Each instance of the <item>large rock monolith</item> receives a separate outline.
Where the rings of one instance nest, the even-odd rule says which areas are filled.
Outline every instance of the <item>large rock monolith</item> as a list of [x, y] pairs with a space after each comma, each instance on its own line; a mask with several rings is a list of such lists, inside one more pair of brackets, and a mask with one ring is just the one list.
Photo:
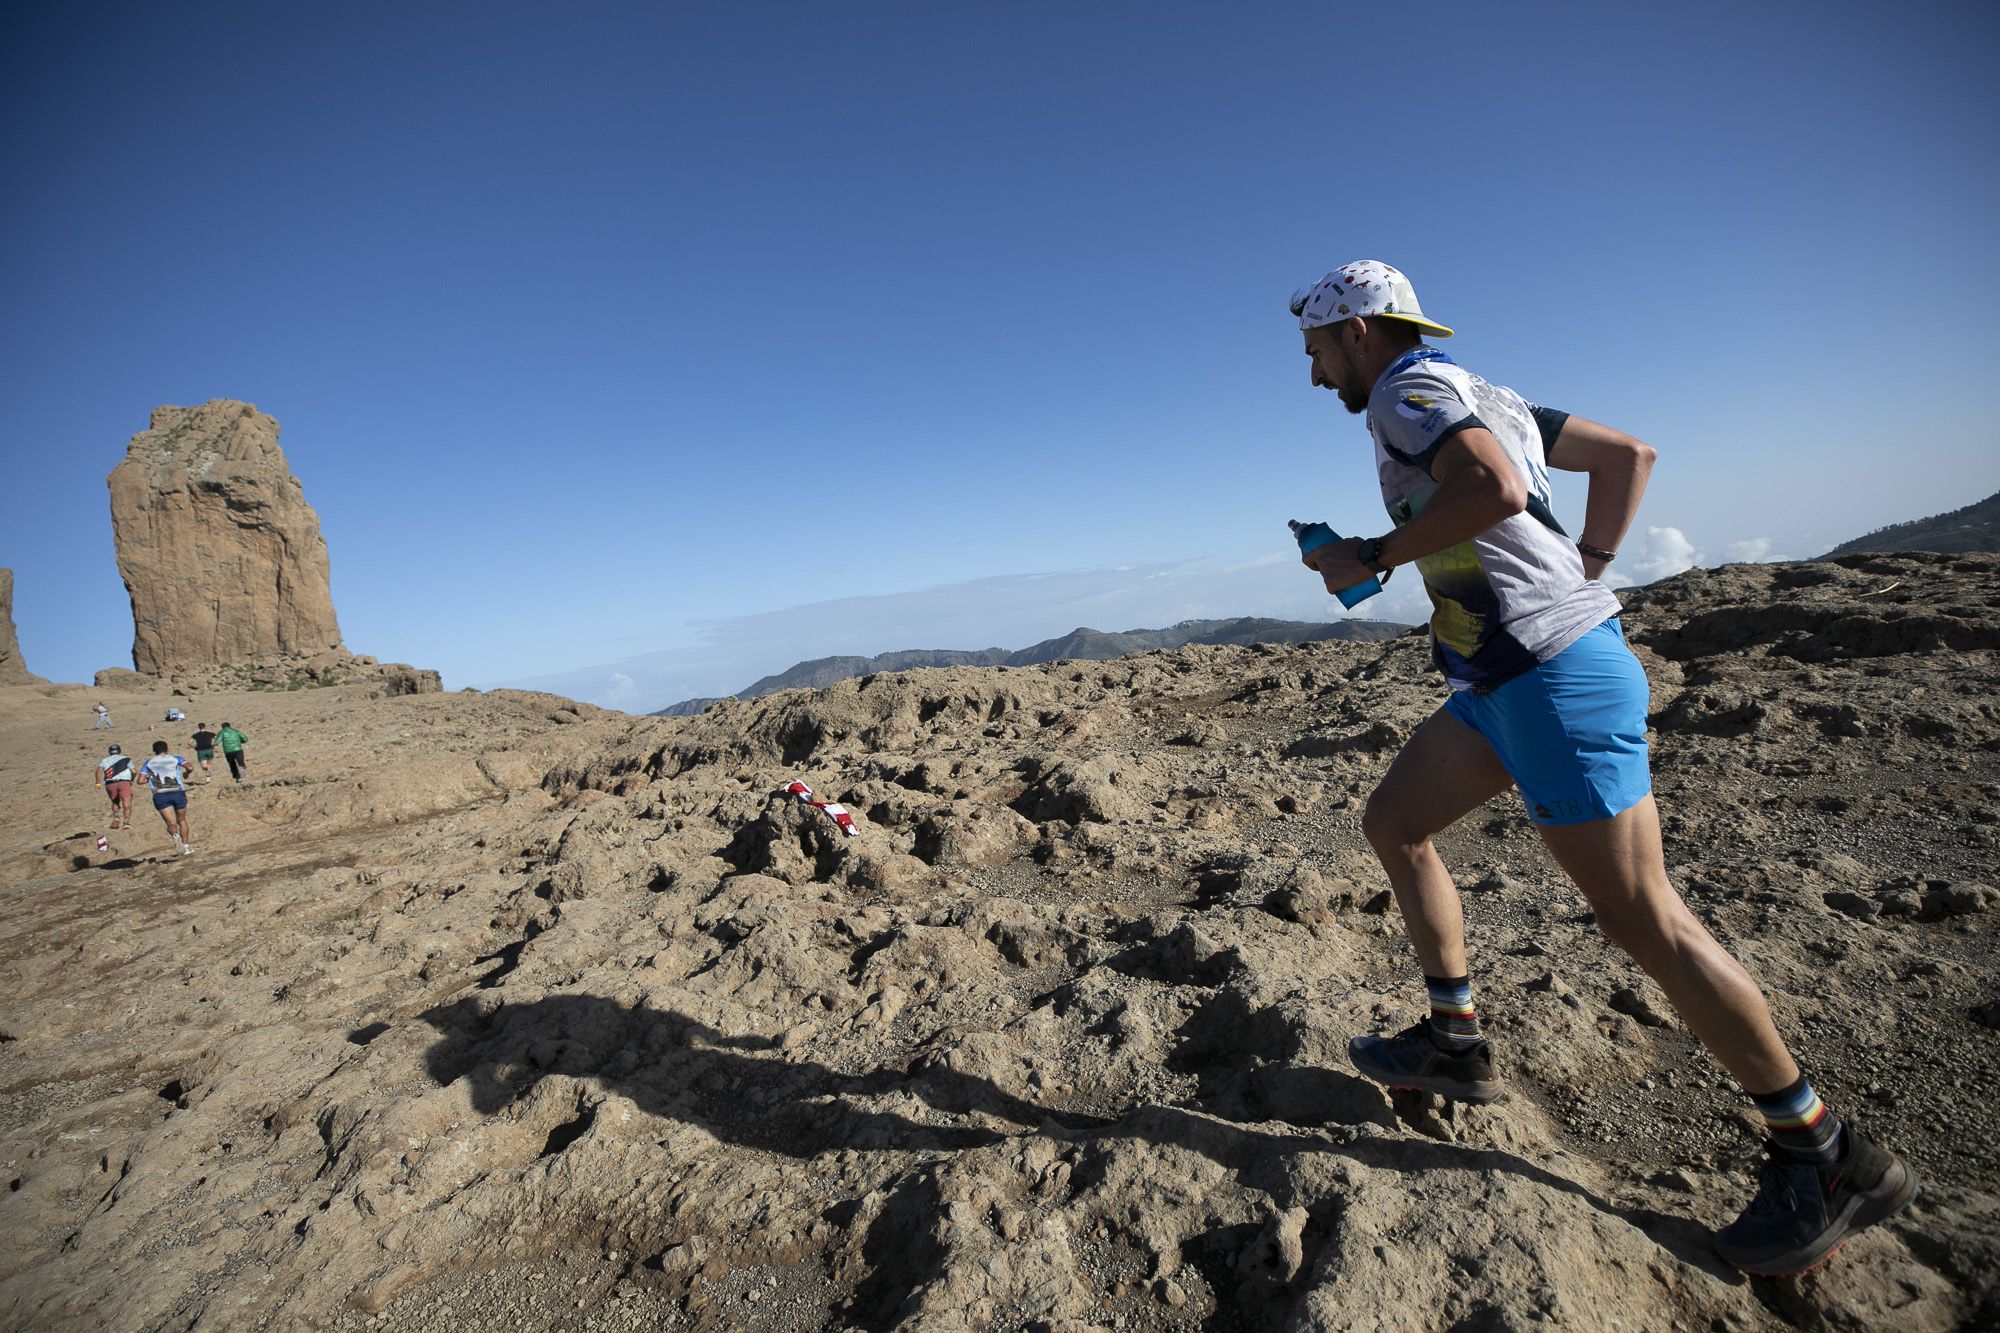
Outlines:
[[150, 429], [133, 437], [126, 456], [108, 477], [117, 560], [131, 599], [134, 621], [133, 666], [150, 676], [190, 667], [344, 650], [330, 595], [329, 555], [316, 517], [278, 444], [279, 423], [244, 402], [220, 399], [195, 407], [163, 406], [153, 410]]
[[0, 568], [0, 685], [43, 684], [48, 683], [28, 671], [22, 658], [12, 614], [13, 573], [11, 569]]

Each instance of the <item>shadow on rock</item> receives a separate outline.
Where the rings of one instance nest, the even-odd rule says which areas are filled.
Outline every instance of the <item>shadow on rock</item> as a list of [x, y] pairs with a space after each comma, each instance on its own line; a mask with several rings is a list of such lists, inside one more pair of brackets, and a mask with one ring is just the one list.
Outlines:
[[[468, 1078], [472, 1103], [482, 1113], [495, 1113], [525, 1096], [546, 1075], [591, 1079], [654, 1116], [696, 1125], [725, 1142], [802, 1159], [840, 1150], [953, 1151], [985, 1147], [1053, 1122], [1072, 1140], [1109, 1145], [1123, 1139], [1175, 1146], [1208, 1156], [1251, 1186], [1281, 1195], [1299, 1153], [1330, 1153], [1409, 1176], [1436, 1172], [1509, 1174], [1573, 1197], [1636, 1228], [1684, 1262], [1734, 1281], [1709, 1249], [1706, 1230], [1683, 1218], [1615, 1205], [1578, 1182], [1500, 1149], [1373, 1136], [1363, 1129], [1394, 1123], [1381, 1090], [1339, 1072], [1274, 1066], [1234, 1071], [1220, 1108], [1137, 1107], [1114, 1121], [1060, 1112], [1022, 1100], [988, 1080], [932, 1063], [851, 1073], [789, 1056], [767, 1037], [727, 1034], [686, 1015], [584, 995], [556, 995], [521, 1004], [496, 1003], [491, 991], [433, 1008], [420, 1016], [441, 1034], [425, 1056], [428, 1073], [441, 1087]], [[1332, 1141], [1287, 1135], [1212, 1116], [1244, 1115], [1239, 1099], [1294, 1123], [1329, 1122]], [[586, 1129], [595, 1110], [579, 1108], [579, 1120], [553, 1130], [545, 1153], [559, 1151]], [[963, 1122], [968, 1116], [1007, 1122], [1001, 1127]], [[908, 1110], [881, 1110], [883, 1100]]]
[[1297, 1138], [1243, 1125], [1224, 1124], [1177, 1108], [1151, 1108], [1131, 1115], [1093, 1137], [1102, 1142], [1117, 1137], [1139, 1138], [1157, 1144], [1172, 1144], [1199, 1153], [1232, 1171], [1241, 1182], [1282, 1198], [1292, 1154], [1328, 1152], [1370, 1168], [1416, 1177], [1437, 1173], [1514, 1176], [1538, 1186], [1575, 1197], [1599, 1213], [1631, 1226], [1683, 1262], [1733, 1285], [1745, 1280], [1713, 1253], [1708, 1230], [1692, 1220], [1645, 1208], [1618, 1206], [1582, 1183], [1501, 1149], [1406, 1138], [1384, 1138], [1335, 1129], [1333, 1141]]
[[652, 1115], [694, 1124], [724, 1141], [802, 1158], [837, 1149], [958, 1150], [986, 1146], [1010, 1136], [1002, 1130], [967, 1124], [929, 1124], [920, 1109], [910, 1116], [861, 1104], [902, 1094], [946, 1118], [985, 1115], [1028, 1129], [1052, 1120], [1071, 1129], [1101, 1122], [1029, 1104], [986, 1080], [931, 1063], [909, 1071], [887, 1067], [852, 1074], [786, 1055], [769, 1037], [728, 1035], [685, 1015], [584, 995], [558, 995], [522, 1004], [494, 1004], [487, 995], [461, 999], [419, 1015], [442, 1035], [426, 1054], [427, 1071], [440, 1086], [469, 1078], [473, 1105], [484, 1114], [497, 1111], [522, 1097], [548, 1074], [593, 1079]]

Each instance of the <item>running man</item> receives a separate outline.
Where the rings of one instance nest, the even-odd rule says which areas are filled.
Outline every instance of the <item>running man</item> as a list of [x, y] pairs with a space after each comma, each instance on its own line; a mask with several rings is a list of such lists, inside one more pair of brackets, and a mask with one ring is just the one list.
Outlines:
[[243, 751], [248, 737], [225, 720], [219, 735], [219, 741], [233, 781], [240, 782], [242, 774], [247, 769], [247, 761]]
[[[1719, 1254], [1742, 1270], [1771, 1276], [1795, 1273], [1822, 1263], [1848, 1235], [1902, 1210], [1918, 1191], [1913, 1171], [1825, 1108], [1778, 1035], [1760, 988], [1682, 903], [1666, 874], [1645, 738], [1648, 682], [1623, 639], [1617, 599], [1598, 579], [1634, 518], [1656, 451], [1618, 430], [1540, 406], [1466, 371], [1420, 337], [1452, 331], [1425, 318], [1405, 275], [1376, 260], [1339, 268], [1294, 297], [1314, 386], [1334, 391], [1351, 414], [1366, 414], [1382, 496], [1395, 527], [1385, 536], [1326, 544], [1303, 557], [1331, 592], [1414, 563], [1433, 604], [1433, 658], [1452, 688], [1447, 702], [1414, 732], [1367, 803], [1362, 828], [1388, 874], [1429, 993], [1430, 1016], [1392, 1036], [1362, 1036], [1349, 1043], [1353, 1064], [1375, 1082], [1480, 1103], [1502, 1091], [1472, 998], [1459, 894], [1431, 838], [1511, 785], [1516, 786], [1546, 846], [1583, 893], [1604, 932], [1660, 985], [1690, 1029], [1748, 1092], [1771, 1132], [1759, 1189], [1744, 1213], [1714, 1237]], [[1548, 466], [1590, 476], [1581, 538], [1570, 539], [1552, 516]]]
[[112, 720], [108, 707], [102, 703], [98, 703], [93, 706], [94, 719], [91, 730], [112, 729]]
[[169, 744], [163, 740], [154, 742], [152, 756], [141, 766], [140, 779], [150, 787], [155, 808], [160, 814], [172, 840], [182, 855], [192, 854], [194, 849], [190, 839], [187, 816], [186, 774], [191, 766], [185, 758], [169, 753]]
[[110, 800], [114, 811], [113, 829], [129, 829], [131, 825], [131, 792], [134, 773], [131, 758], [123, 756], [120, 745], [113, 744], [108, 747], [107, 757], [97, 763], [94, 773], [94, 784], [103, 788]]
[[204, 774], [203, 783], [206, 784], [212, 780], [212, 762], [217, 742], [217, 734], [209, 729], [209, 724], [202, 722], [191, 738], [196, 758]]

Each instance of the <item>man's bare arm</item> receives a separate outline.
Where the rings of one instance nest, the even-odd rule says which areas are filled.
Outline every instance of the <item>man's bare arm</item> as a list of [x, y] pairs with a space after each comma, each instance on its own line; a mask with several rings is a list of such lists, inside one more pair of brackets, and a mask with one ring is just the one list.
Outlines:
[[[1636, 515], [1657, 451], [1651, 446], [1613, 428], [1576, 416], [1570, 416], [1546, 452], [1550, 467], [1589, 475], [1584, 522], [1580, 542], [1615, 552]], [[1585, 554], [1582, 561], [1587, 578], [1599, 578], [1607, 562]]]
[[[1472, 427], [1457, 433], [1444, 443], [1432, 461], [1431, 474], [1441, 483], [1419, 515], [1384, 537], [1378, 558], [1386, 566], [1403, 565], [1456, 545], [1523, 511], [1527, 502], [1526, 484], [1496, 438], [1484, 427]], [[1322, 546], [1305, 558], [1305, 563], [1321, 572], [1329, 591], [1365, 582], [1373, 573], [1355, 559], [1359, 541], [1351, 539]]]

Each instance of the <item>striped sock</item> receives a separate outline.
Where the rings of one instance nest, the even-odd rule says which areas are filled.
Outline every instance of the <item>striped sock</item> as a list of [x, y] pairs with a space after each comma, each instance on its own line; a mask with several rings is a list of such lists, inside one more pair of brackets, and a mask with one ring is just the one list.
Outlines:
[[1783, 1089], [1764, 1095], [1752, 1094], [1753, 1103], [1766, 1122], [1777, 1147], [1793, 1160], [1828, 1166], [1839, 1157], [1842, 1122], [1828, 1111], [1802, 1073], [1799, 1078]]
[[1481, 1040], [1481, 1031], [1472, 1001], [1469, 977], [1438, 978], [1425, 975], [1431, 1011], [1430, 1015], [1431, 1035], [1436, 1044], [1445, 1050], [1456, 1051], [1467, 1049]]

